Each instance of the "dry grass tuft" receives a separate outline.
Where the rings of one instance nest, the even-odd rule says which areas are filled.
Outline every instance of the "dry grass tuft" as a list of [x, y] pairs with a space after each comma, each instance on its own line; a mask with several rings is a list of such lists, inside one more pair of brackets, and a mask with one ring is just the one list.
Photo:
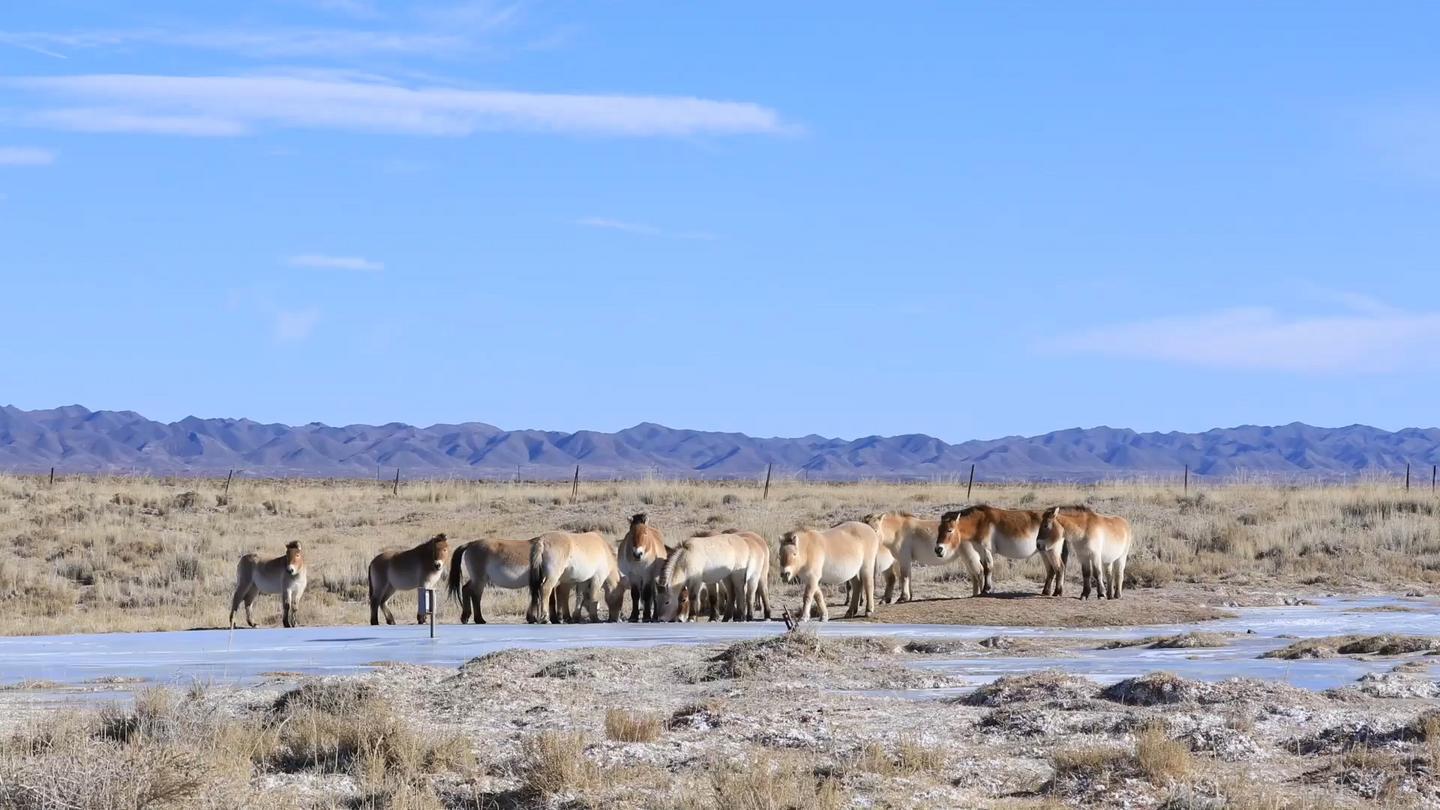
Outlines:
[[1188, 746], [1177, 740], [1171, 739], [1161, 725], [1150, 725], [1140, 731], [1136, 743], [1136, 760], [1141, 770], [1151, 782], [1160, 785], [1178, 783], [1191, 775], [1195, 767], [1194, 759]]
[[942, 748], [924, 743], [915, 738], [906, 736], [899, 739], [892, 752], [876, 742], [867, 743], [861, 750], [855, 761], [855, 767], [862, 771], [889, 777], [899, 776], [910, 777], [938, 777], [943, 773], [948, 758]]
[[778, 756], [763, 754], [749, 759], [743, 764], [731, 764], [715, 767], [711, 772], [711, 784], [717, 805], [736, 810], [837, 810], [847, 806], [844, 790], [833, 775], [823, 774], [815, 762], [800, 755]]
[[665, 723], [660, 716], [650, 713], [631, 712], [617, 709], [611, 709], [606, 712], [605, 727], [607, 737], [612, 740], [623, 742], [651, 742], [658, 739]]
[[597, 789], [602, 779], [601, 770], [584, 754], [589, 740], [582, 734], [573, 732], [545, 731], [523, 739], [517, 770], [524, 794], [543, 799], [548, 797], [582, 795]]

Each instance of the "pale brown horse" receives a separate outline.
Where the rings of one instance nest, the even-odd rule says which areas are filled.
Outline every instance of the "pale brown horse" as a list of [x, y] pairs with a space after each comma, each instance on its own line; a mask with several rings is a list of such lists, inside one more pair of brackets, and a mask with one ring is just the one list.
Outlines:
[[[1119, 599], [1123, 592], [1125, 567], [1133, 542], [1130, 525], [1125, 518], [1096, 512], [1085, 506], [1066, 506], [1047, 509], [1042, 515], [1039, 537], [1042, 542], [1063, 543], [1067, 554], [1072, 547], [1080, 565], [1082, 577], [1081, 599], [1088, 599], [1093, 585], [1097, 592], [1097, 598]], [[1060, 595], [1058, 587], [1054, 594]]]
[[972, 595], [989, 594], [993, 589], [993, 556], [997, 554], [1011, 559], [1024, 560], [1039, 553], [1046, 568], [1047, 578], [1042, 590], [1043, 595], [1059, 595], [1063, 587], [1063, 573], [1068, 554], [1064, 542], [1043, 544], [1038, 537], [1042, 513], [1034, 510], [1011, 510], [981, 505], [944, 513], [939, 523], [934, 551], [937, 558], [946, 560], [959, 555], [968, 568], [972, 583]]
[[[397, 591], [418, 589], [433, 590], [442, 582], [449, 545], [446, 535], [441, 533], [408, 550], [385, 549], [370, 562], [368, 581], [371, 625], [379, 625], [379, 614], [383, 611], [387, 623], [393, 625], [396, 621], [386, 603]], [[426, 623], [426, 614], [417, 610], [417, 623]]]
[[[452, 555], [448, 577], [448, 592], [461, 603], [461, 624], [467, 623], [473, 615], [477, 624], [486, 623], [481, 606], [486, 587], [491, 586], [508, 589], [520, 589], [528, 587], [530, 567], [530, 541], [487, 538], [463, 544], [456, 548]], [[468, 575], [468, 582], [461, 583]]]
[[829, 618], [821, 585], [852, 583], [846, 618], [851, 618], [859, 614], [863, 601], [863, 616], [870, 617], [874, 606], [874, 581], [880, 546], [879, 537], [872, 527], [863, 522], [848, 521], [826, 530], [801, 529], [786, 533], [780, 540], [779, 559], [781, 579], [788, 583], [799, 583], [804, 586], [798, 621], [807, 621], [813, 608], [822, 622]]
[[[607, 604], [609, 621], [618, 621], [623, 593], [615, 548], [598, 532], [575, 533], [549, 532], [532, 539], [530, 550], [530, 605], [526, 613], [527, 623], [560, 622], [569, 606], [564, 587], [573, 585], [580, 601], [575, 616], [578, 620], [580, 609], [589, 612], [591, 622], [600, 622], [597, 604], [602, 595]], [[558, 595], [565, 607], [557, 609], [551, 598]]]
[[246, 621], [251, 628], [256, 626], [252, 617], [252, 605], [259, 594], [280, 594], [282, 602], [282, 625], [288, 628], [298, 626], [298, 605], [307, 585], [307, 571], [299, 541], [292, 541], [286, 545], [286, 553], [279, 557], [263, 561], [254, 553], [245, 554], [237, 563], [237, 582], [230, 613], [230, 628], [235, 629], [235, 613], [243, 601]]
[[632, 610], [629, 621], [634, 622], [641, 621], [652, 622], [657, 620], [657, 582], [663, 572], [669, 552], [664, 542], [662, 533], [648, 524], [646, 514], [640, 513], [632, 516], [629, 529], [620, 544], [618, 551], [618, 562], [621, 575], [628, 583], [632, 599]]

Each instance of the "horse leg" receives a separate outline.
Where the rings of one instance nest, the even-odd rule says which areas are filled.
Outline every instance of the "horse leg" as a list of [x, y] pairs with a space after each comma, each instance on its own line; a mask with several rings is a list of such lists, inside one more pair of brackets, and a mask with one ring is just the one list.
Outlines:
[[1110, 575], [1110, 583], [1112, 590], [1112, 599], [1120, 599], [1124, 588], [1124, 578], [1127, 559], [1121, 556], [1112, 563], [1112, 569]]
[[598, 598], [601, 587], [597, 580], [592, 579], [584, 591], [584, 606], [590, 617], [590, 623], [600, 623], [598, 611]]
[[632, 605], [632, 610], [629, 619], [630, 623], [636, 623], [640, 621], [643, 609], [643, 588], [640, 583], [635, 582], [630, 585], [630, 590]]
[[828, 621], [829, 617], [828, 608], [823, 590], [817, 582], [814, 592], [815, 603], [818, 611], [818, 619], [823, 622]]
[[292, 608], [289, 589], [282, 589], [281, 593], [282, 611], [282, 627], [287, 628], [293, 627], [292, 618]]
[[874, 613], [875, 605], [875, 569], [873, 565], [863, 566], [860, 573], [861, 599], [863, 599], [863, 617], [869, 617]]
[[804, 587], [802, 593], [802, 600], [799, 612], [798, 621], [805, 622], [810, 619], [813, 606], [818, 588], [814, 583], [807, 582]]
[[229, 620], [231, 630], [235, 629], [235, 615], [242, 603], [245, 592], [245, 587], [238, 586], [232, 598]]
[[763, 576], [759, 581], [757, 588], [757, 597], [763, 612], [762, 614], [765, 621], [769, 621], [772, 616], [771, 609], [768, 598], [768, 584]]
[[909, 602], [912, 600], [911, 585], [913, 569], [912, 562], [908, 559], [903, 559], [896, 562], [896, 570], [898, 574], [899, 588], [900, 592], [898, 596], [898, 602]]
[[382, 588], [378, 601], [380, 610], [383, 614], [388, 625], [395, 625], [396, 621], [394, 616], [388, 605], [388, 600], [395, 594], [396, 590], [394, 586], [387, 582]]
[[993, 572], [994, 562], [993, 554], [989, 548], [982, 546], [979, 551], [984, 581], [982, 592], [984, 594], [989, 594], [993, 592], [994, 588]]
[[981, 557], [975, 546], [969, 543], [962, 543], [959, 550], [971, 580], [972, 588], [972, 597], [977, 597], [983, 593], [984, 587], [983, 569]]
[[486, 624], [487, 622], [483, 616], [482, 609], [483, 594], [486, 586], [486, 582], [483, 578], [479, 580], [471, 580], [468, 586], [470, 588], [469, 595], [470, 601], [473, 602], [473, 612], [475, 624]]
[[256, 627], [252, 615], [252, 606], [258, 595], [258, 588], [252, 584], [247, 590], [243, 599], [245, 610], [245, 615], [248, 626], [252, 628]]
[[894, 592], [898, 577], [896, 571], [898, 567], [898, 561], [884, 572], [885, 586], [885, 592], [882, 600], [884, 604], [889, 604], [893, 603]]

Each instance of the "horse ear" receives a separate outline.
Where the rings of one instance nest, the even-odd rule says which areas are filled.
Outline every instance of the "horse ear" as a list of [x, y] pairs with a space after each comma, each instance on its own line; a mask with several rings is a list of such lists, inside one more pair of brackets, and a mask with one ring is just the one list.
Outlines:
[[287, 549], [293, 549], [297, 551], [301, 550], [301, 545], [299, 541], [292, 541], [287, 544]]
[[448, 542], [448, 539], [445, 533], [441, 532], [443, 533], [439, 533], [432, 538], [432, 542], [439, 543], [444, 542]]

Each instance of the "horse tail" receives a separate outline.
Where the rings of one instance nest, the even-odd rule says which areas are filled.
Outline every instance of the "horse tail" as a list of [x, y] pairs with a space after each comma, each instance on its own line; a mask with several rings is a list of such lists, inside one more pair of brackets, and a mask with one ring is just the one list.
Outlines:
[[530, 565], [529, 586], [532, 602], [538, 602], [544, 578], [543, 569], [545, 546], [543, 535], [532, 541], [530, 552]]
[[472, 544], [466, 543], [458, 546], [452, 554], [448, 576], [448, 592], [451, 598], [461, 602], [461, 587], [463, 575], [463, 559], [465, 551]]
[[1062, 545], [1061, 550], [1062, 567], [1068, 565], [1068, 561], [1070, 549], [1070, 543], [1067, 542], [1063, 535], [1060, 541]]

